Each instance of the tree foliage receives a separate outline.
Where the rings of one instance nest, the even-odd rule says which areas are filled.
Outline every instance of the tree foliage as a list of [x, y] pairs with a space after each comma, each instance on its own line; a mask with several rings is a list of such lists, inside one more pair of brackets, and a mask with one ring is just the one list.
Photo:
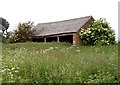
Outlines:
[[32, 38], [34, 31], [35, 31], [33, 26], [33, 22], [28, 21], [27, 23], [19, 23], [18, 28], [19, 29], [15, 30], [14, 31], [10, 36], [8, 40], [9, 43], [24, 42], [33, 40], [32, 39]]
[[9, 22], [5, 19], [1, 17], [0, 18], [0, 24], [4, 27], [0, 30], [4, 33], [3, 34], [7, 35], [8, 32], [7, 31], [9, 27]]
[[99, 20], [93, 21], [91, 25], [90, 26], [86, 28], [81, 30], [80, 34], [80, 38], [82, 39], [84, 45], [97, 45], [97, 44], [101, 45], [105, 45], [114, 44], [115, 42], [115, 35], [114, 30], [112, 30], [107, 21], [105, 20], [107, 19], [101, 18]]

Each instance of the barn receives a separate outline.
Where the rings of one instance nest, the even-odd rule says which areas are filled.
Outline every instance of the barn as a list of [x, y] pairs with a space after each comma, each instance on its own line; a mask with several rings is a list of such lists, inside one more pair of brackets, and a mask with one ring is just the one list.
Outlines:
[[79, 45], [81, 43], [81, 39], [79, 37], [79, 33], [81, 29], [86, 27], [90, 25], [93, 20], [94, 20], [92, 16], [88, 16], [84, 17], [72, 19], [61, 21], [54, 22], [44, 23], [40, 23], [35, 26], [35, 30], [36, 30], [33, 37], [33, 41], [44, 42], [53, 42], [51, 41], [60, 42], [66, 42], [73, 43], [73, 45]]

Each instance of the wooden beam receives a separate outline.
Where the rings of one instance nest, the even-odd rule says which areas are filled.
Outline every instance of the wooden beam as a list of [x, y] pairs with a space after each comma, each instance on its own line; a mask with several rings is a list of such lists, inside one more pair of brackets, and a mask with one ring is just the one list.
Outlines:
[[57, 36], [57, 42], [59, 42], [59, 36]]
[[46, 43], [46, 38], [44, 38], [44, 42]]

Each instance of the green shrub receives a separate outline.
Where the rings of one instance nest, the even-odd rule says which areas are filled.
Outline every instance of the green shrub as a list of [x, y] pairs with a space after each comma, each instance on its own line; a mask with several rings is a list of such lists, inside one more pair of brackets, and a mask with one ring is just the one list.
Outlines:
[[5, 43], [6, 43], [7, 40], [5, 36], [3, 36], [3, 35], [0, 31], [0, 42]]
[[22, 42], [31, 41], [32, 40], [33, 32], [36, 31], [32, 29], [35, 29], [33, 27], [33, 23], [32, 22], [29, 22], [25, 23], [19, 23], [18, 28], [17, 30], [16, 30], [9, 36], [8, 41], [10, 43]]
[[112, 30], [107, 21], [105, 20], [107, 19], [104, 19], [100, 18], [99, 20], [95, 21], [94, 20], [90, 26], [86, 28], [81, 30], [80, 35], [81, 40], [82, 38], [83, 44], [84, 45], [105, 45], [114, 44], [115, 42], [115, 35], [114, 30]]
[[2, 43], [6, 43], [7, 39], [3, 36], [2, 37]]

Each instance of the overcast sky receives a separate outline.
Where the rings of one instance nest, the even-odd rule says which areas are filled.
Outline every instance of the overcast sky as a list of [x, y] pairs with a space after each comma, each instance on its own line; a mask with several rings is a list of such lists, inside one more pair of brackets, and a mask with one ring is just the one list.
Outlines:
[[9, 30], [13, 30], [17, 28], [18, 23], [23, 22], [29, 21], [29, 20], [34, 22], [34, 25], [38, 24], [36, 23], [41, 23], [57, 21], [65, 20], [69, 19], [82, 17], [87, 16], [93, 16], [94, 19], [98, 19], [102, 17], [107, 19], [107, 20], [110, 24], [111, 27], [115, 30], [116, 34], [117, 37], [118, 33], [118, 1], [120, 0], [1, 0], [0, 3], [0, 17], [2, 17], [6, 19], [10, 24]]

